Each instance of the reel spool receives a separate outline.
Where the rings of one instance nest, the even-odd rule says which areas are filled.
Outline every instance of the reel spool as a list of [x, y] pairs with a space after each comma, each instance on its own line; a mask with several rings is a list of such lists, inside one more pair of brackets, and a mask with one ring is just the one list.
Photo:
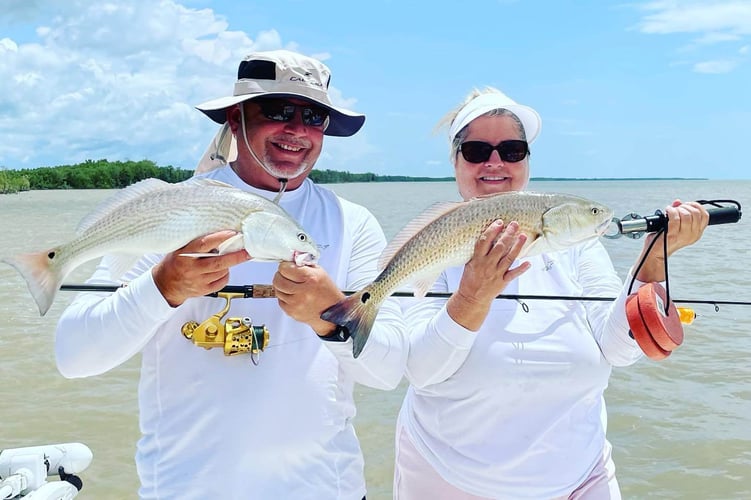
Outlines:
[[631, 334], [646, 356], [654, 360], [665, 359], [674, 350], [682, 344], [684, 337], [682, 325], [682, 316], [689, 324], [695, 317], [692, 310], [685, 310], [679, 311], [671, 301], [666, 311], [665, 305], [667, 300], [665, 288], [657, 283], [649, 283], [639, 288], [637, 292], [629, 296], [626, 301], [626, 312]]

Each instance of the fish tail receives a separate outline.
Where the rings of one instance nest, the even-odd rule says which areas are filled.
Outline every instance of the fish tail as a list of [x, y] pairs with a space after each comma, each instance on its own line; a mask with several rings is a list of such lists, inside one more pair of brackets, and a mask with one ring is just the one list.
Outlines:
[[51, 251], [35, 252], [2, 259], [2, 261], [12, 266], [19, 272], [26, 282], [29, 290], [39, 309], [41, 316], [44, 316], [49, 309], [62, 283], [64, 277], [60, 274], [59, 270], [53, 267], [49, 255]]
[[345, 328], [353, 340], [353, 353], [354, 359], [358, 357], [363, 349], [368, 339], [377, 315], [378, 307], [366, 288], [344, 299], [325, 310], [321, 315], [321, 319], [325, 320]]

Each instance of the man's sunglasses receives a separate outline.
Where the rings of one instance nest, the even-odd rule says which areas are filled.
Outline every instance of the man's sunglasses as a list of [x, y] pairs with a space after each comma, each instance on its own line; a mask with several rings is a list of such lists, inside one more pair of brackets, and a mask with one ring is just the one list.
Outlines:
[[280, 122], [290, 122], [294, 117], [296, 110], [300, 110], [302, 116], [302, 120], [305, 125], [318, 127], [323, 125], [329, 115], [328, 111], [322, 108], [311, 105], [298, 105], [290, 103], [286, 100], [274, 99], [257, 99], [255, 102], [259, 105], [262, 114], [269, 120]]
[[474, 163], [480, 163], [485, 162], [491, 157], [493, 150], [498, 151], [501, 160], [505, 162], [514, 163], [521, 161], [527, 156], [529, 152], [528, 143], [523, 140], [508, 140], [500, 142], [496, 147], [484, 141], [468, 141], [461, 144], [460, 149], [463, 157], [467, 162]]

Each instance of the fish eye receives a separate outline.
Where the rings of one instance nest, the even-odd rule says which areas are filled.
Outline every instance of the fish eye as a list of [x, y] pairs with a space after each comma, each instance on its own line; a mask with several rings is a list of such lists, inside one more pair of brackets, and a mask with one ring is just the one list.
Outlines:
[[301, 232], [297, 234], [297, 237], [300, 242], [306, 242], [308, 239], [307, 235], [305, 233]]
[[595, 207], [594, 207], [591, 209], [592, 215], [598, 215], [600, 212], [599, 208]]

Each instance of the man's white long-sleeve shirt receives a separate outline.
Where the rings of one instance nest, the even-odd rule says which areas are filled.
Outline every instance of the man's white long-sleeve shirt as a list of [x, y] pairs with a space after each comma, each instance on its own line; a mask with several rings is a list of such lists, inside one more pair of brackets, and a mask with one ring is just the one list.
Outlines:
[[[227, 317], [250, 317], [255, 325], [266, 325], [270, 333], [270, 343], [255, 366], [248, 355], [225, 356], [220, 349], [207, 350], [195, 346], [180, 333], [185, 321], [201, 322], [219, 311], [224, 303], [222, 298], [194, 297], [175, 309], [169, 306], [156, 288], [150, 270], [162, 257], [152, 254], [142, 259], [123, 279], [129, 286], [113, 294], [81, 293], [64, 313], [56, 330], [56, 353], [59, 370], [67, 377], [89, 377], [110, 370], [140, 352], [142, 361], [139, 396], [141, 438], [137, 447], [136, 461], [141, 483], [141, 498], [272, 498], [361, 499], [365, 493], [362, 456], [352, 423], [355, 412], [353, 389], [354, 382], [389, 390], [397, 385], [403, 373], [408, 349], [399, 305], [388, 299], [383, 305], [368, 343], [358, 359], [352, 358], [352, 342], [338, 343], [321, 341], [309, 327], [286, 316], [274, 299], [234, 299]], [[377, 276], [377, 260], [386, 243], [381, 228], [370, 212], [307, 180], [299, 188], [284, 194], [279, 204], [305, 228], [322, 250], [319, 262], [341, 289], [359, 289]], [[270, 284], [278, 264], [250, 261], [231, 268], [229, 285]], [[247, 187], [228, 166], [205, 175], [271, 199], [276, 194]], [[107, 257], [89, 282], [108, 282]]]

